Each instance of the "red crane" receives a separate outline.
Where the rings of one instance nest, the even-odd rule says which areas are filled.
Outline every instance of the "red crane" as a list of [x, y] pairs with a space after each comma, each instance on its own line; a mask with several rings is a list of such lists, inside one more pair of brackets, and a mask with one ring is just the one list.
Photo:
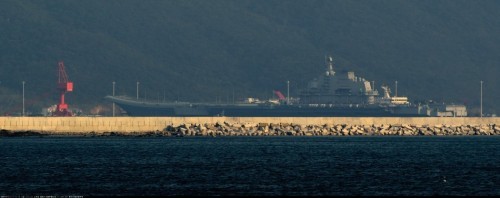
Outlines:
[[286, 100], [285, 96], [279, 91], [278, 90], [274, 90], [274, 92], [278, 97], [280, 101]]
[[59, 90], [60, 94], [60, 101], [58, 105], [57, 106], [56, 111], [52, 113], [55, 116], [72, 116], [72, 114], [68, 109], [68, 104], [65, 103], [65, 93], [74, 91], [73, 90], [73, 82], [69, 81], [67, 73], [66, 73], [63, 61], [59, 61], [58, 66], [58, 84], [57, 89]]

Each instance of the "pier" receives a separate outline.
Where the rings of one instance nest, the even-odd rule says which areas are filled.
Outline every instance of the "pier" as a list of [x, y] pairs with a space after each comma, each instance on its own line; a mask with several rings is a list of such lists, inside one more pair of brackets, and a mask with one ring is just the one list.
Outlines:
[[202, 136], [253, 135], [500, 135], [500, 118], [496, 117], [374, 117], [319, 117], [309, 118], [301, 117], [0, 117], [0, 130], [7, 132], [33, 132], [51, 135], [75, 135], [98, 134], [107, 134], [111, 133], [125, 135], [131, 134], [160, 133], [165, 135]]

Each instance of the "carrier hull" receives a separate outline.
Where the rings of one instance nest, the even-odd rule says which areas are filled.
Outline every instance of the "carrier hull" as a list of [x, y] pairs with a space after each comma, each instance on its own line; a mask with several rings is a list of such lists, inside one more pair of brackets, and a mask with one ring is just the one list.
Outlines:
[[224, 116], [231, 117], [417, 117], [426, 115], [414, 110], [399, 111], [391, 108], [376, 106], [356, 106], [312, 105], [283, 105], [261, 104], [215, 104], [193, 103], [157, 103], [136, 101], [129, 99], [125, 99], [111, 96], [107, 96], [106, 99], [116, 104], [124, 110], [128, 116], [154, 116], [187, 117], [191, 116], [202, 117]]

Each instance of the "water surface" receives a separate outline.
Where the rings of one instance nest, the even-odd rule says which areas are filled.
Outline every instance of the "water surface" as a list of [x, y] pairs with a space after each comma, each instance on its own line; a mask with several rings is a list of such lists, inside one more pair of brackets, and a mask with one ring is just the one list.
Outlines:
[[0, 138], [0, 195], [500, 195], [500, 137], [466, 137], [225, 137], [139, 138], [117, 137], [44, 137]]

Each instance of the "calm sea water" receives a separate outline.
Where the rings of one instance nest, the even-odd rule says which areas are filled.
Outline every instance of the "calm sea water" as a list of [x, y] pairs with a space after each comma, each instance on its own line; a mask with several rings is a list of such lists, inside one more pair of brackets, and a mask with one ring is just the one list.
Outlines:
[[0, 195], [184, 195], [500, 195], [500, 137], [230, 137], [134, 138], [112, 137], [89, 138], [79, 137], [24, 137], [20, 138], [0, 138]]

